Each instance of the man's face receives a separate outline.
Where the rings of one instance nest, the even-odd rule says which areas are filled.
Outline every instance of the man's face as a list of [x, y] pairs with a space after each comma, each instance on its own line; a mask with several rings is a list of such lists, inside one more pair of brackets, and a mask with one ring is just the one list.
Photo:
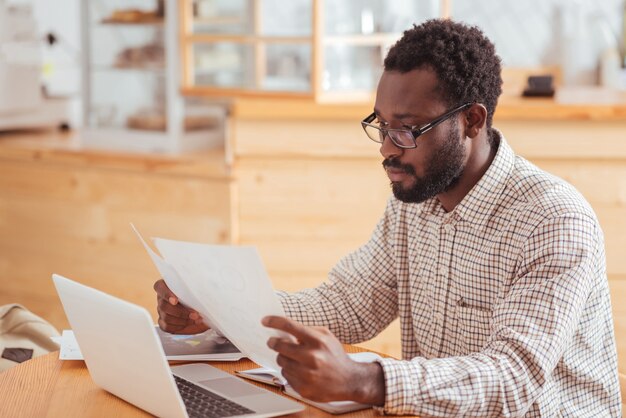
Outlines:
[[[450, 189], [457, 183], [463, 172], [467, 159], [467, 153], [458, 123], [459, 116], [456, 115], [417, 138], [417, 149], [400, 149], [387, 137], [381, 146], [380, 151], [384, 158], [383, 165], [391, 182], [393, 192], [396, 198], [404, 202], [420, 203]], [[436, 89], [439, 80], [431, 69], [419, 69], [404, 73], [393, 71], [384, 71], [378, 86], [375, 110], [381, 127], [403, 129], [414, 126], [423, 126], [449, 110], [441, 100]]]

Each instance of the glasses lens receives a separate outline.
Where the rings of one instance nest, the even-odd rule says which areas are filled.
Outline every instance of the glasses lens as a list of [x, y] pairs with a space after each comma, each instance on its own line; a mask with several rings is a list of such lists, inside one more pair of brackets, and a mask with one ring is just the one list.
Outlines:
[[370, 139], [371, 139], [376, 142], [381, 143], [382, 143], [384, 139], [383, 134], [379, 129], [370, 125], [363, 125], [366, 133]]
[[388, 132], [388, 134], [392, 140], [395, 144], [401, 147], [410, 148], [415, 147], [415, 144], [413, 136], [411, 132], [403, 130], [393, 131], [393, 130]]

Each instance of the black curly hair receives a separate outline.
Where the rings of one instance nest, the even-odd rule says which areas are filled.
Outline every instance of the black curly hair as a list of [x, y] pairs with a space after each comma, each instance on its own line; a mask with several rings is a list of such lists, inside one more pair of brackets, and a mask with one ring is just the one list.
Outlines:
[[446, 19], [432, 19], [405, 31], [403, 35], [389, 51], [384, 61], [384, 70], [391, 71], [408, 72], [415, 69], [429, 67], [434, 70], [440, 83], [439, 89], [443, 100], [450, 108], [468, 102], [482, 103], [488, 111], [486, 123], [492, 145], [495, 137], [492, 133], [491, 126], [498, 99], [502, 91], [501, 60], [496, 54], [494, 45], [482, 32], [478, 27], [456, 22]]

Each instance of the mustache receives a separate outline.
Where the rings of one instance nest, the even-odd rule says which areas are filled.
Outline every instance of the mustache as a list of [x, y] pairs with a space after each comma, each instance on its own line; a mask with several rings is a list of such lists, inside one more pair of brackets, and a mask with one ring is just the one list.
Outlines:
[[382, 164], [383, 168], [392, 168], [399, 169], [410, 175], [416, 175], [414, 168], [411, 165], [407, 164], [403, 164], [396, 158], [387, 158], [382, 161]]

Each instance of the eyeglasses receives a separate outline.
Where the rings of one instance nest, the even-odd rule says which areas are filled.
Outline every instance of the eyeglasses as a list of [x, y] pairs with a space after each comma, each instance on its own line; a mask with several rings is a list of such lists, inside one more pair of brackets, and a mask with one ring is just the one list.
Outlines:
[[452, 109], [421, 127], [413, 126], [407, 129], [384, 129], [377, 125], [372, 123], [376, 118], [375, 112], [364, 119], [361, 124], [368, 137], [373, 141], [379, 143], [383, 143], [387, 135], [397, 147], [407, 149], [417, 148], [417, 138], [451, 117], [458, 112], [464, 110], [474, 104], [469, 102]]

